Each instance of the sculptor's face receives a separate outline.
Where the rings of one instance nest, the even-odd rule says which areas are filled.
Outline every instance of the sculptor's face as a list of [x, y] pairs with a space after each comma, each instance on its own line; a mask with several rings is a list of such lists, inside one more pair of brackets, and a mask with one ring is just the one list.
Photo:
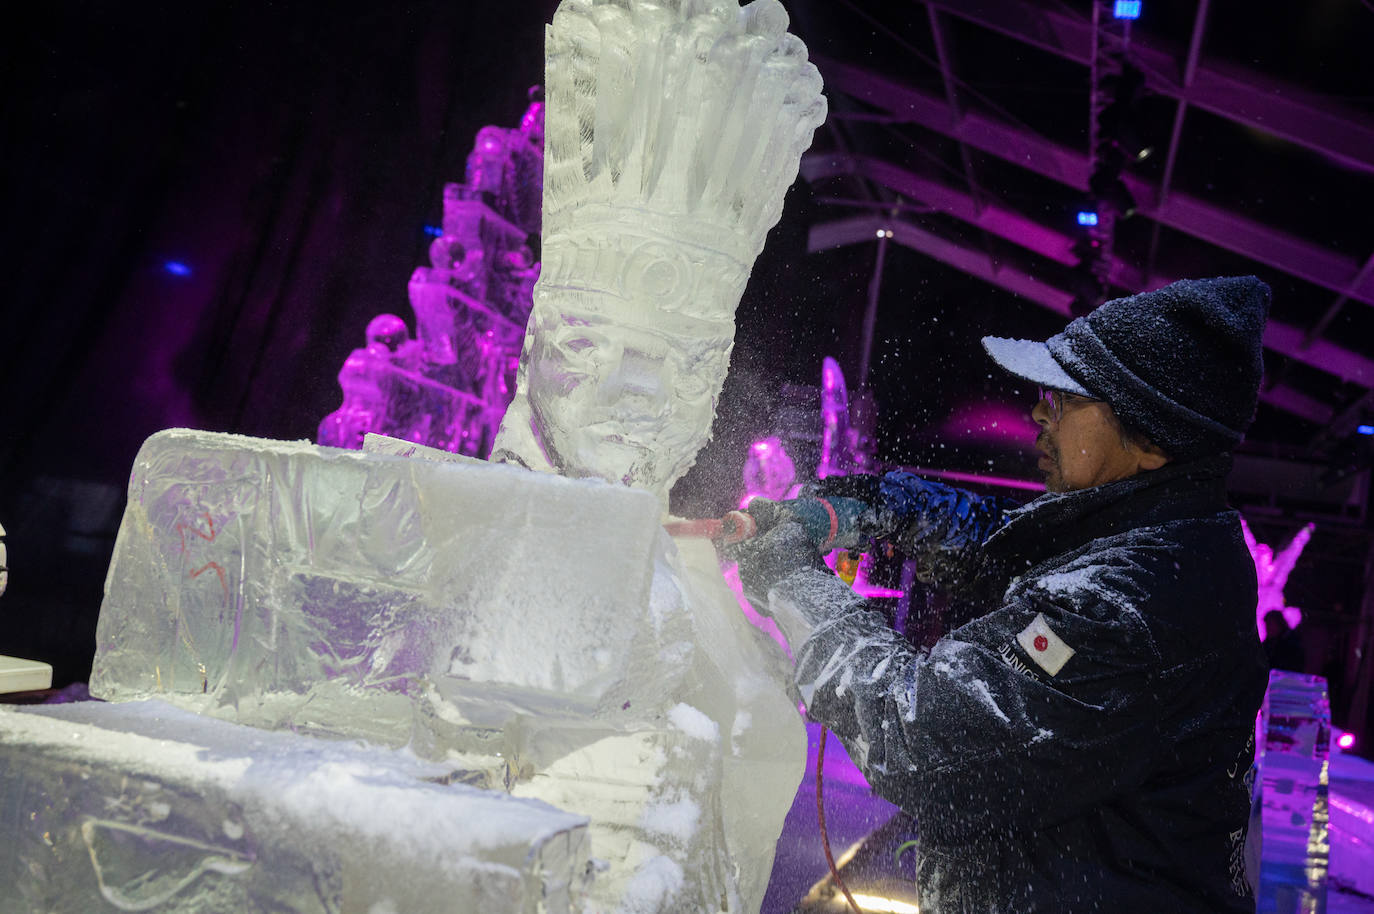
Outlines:
[[599, 477], [651, 489], [665, 488], [686, 470], [709, 435], [715, 402], [728, 366], [729, 344], [718, 339], [704, 340], [668, 333], [656, 328], [616, 325], [599, 316], [546, 312], [539, 317], [529, 370], [528, 392], [535, 424], [552, 461], [566, 474]]

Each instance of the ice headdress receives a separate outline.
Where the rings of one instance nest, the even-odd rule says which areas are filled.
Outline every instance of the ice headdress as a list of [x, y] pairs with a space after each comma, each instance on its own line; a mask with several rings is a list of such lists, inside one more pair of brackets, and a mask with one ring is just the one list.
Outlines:
[[799, 159], [826, 113], [821, 79], [777, 0], [757, 0], [741, 8], [731, 0], [563, 0], [547, 30], [546, 115], [542, 269], [523, 346], [516, 398], [501, 427], [493, 457], [573, 476], [598, 477], [654, 491], [666, 505], [669, 487], [689, 468], [707, 438], [733, 343], [734, 312], [767, 233], [780, 217], [784, 195], [797, 174]]

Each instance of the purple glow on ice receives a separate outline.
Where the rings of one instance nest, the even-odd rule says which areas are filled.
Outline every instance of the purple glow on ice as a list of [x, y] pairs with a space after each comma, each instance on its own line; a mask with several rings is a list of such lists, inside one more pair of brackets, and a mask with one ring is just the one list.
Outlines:
[[849, 428], [849, 401], [843, 373], [837, 361], [830, 357], [825, 357], [822, 366], [822, 439], [820, 459], [816, 472], [818, 480], [834, 475], [844, 475], [850, 468], [845, 446]]
[[1258, 542], [1248, 525], [1242, 517], [1241, 523], [1243, 535], [1256, 566], [1258, 597], [1256, 612], [1257, 627], [1260, 640], [1264, 641], [1267, 636], [1265, 618], [1268, 613], [1276, 611], [1280, 613], [1289, 629], [1296, 629], [1302, 620], [1301, 608], [1286, 605], [1284, 590], [1289, 576], [1315, 529], [1315, 525], [1310, 523], [1300, 529], [1283, 549], [1276, 554], [1271, 546]]
[[744, 596], [736, 565], [730, 564], [723, 573], [726, 584], [734, 594], [742, 612], [752, 625], [770, 636], [783, 650], [789, 658], [793, 657], [792, 652], [780, 630], [772, 619], [759, 614]]
[[739, 506], [744, 509], [755, 497], [762, 497], [777, 501], [795, 496], [798, 489], [795, 465], [777, 436], [766, 437], [751, 443], [743, 472], [744, 494]]
[[527, 240], [539, 230], [542, 178], [543, 102], [532, 102], [518, 128], [483, 127], [466, 162], [465, 182], [445, 185], [442, 224], [422, 227], [433, 238], [428, 251], [430, 264], [414, 270], [407, 290], [415, 317], [413, 337], [405, 321], [393, 315], [381, 315], [369, 325], [364, 346], [351, 352], [338, 376], [344, 403], [319, 424], [318, 443], [358, 449], [366, 432], [379, 433], [462, 454], [486, 457], [513, 394], [522, 342], [540, 266]]

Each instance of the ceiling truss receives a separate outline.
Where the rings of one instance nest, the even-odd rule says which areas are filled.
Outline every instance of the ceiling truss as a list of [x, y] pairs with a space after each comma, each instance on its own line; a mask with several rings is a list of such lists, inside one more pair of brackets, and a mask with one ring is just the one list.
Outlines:
[[[1366, 389], [1374, 389], [1374, 361], [1320, 337], [1347, 301], [1374, 307], [1374, 255], [1362, 262], [1172, 188], [1174, 168], [1182, 144], [1184, 116], [1190, 105], [1265, 131], [1321, 154], [1349, 168], [1374, 174], [1374, 123], [1257, 74], [1202, 62], [1201, 49], [1208, 16], [1208, 0], [1200, 0], [1186, 57], [1139, 41], [1131, 45], [1131, 59], [1146, 72], [1148, 89], [1178, 101], [1162, 177], [1158, 184], [1127, 173], [1121, 175], [1141, 215], [1156, 222], [1149, 255], [1143, 269], [1109, 258], [1111, 284], [1132, 291], [1155, 288], [1171, 280], [1153, 273], [1160, 227], [1168, 227], [1272, 267], [1334, 293], [1334, 302], [1310, 329], [1270, 321], [1264, 343], [1272, 351]], [[1080, 192], [1087, 192], [1091, 166], [1088, 154], [1058, 144], [1029, 129], [995, 119], [961, 105], [945, 25], [946, 17], [957, 17], [1087, 66], [1092, 54], [1092, 23], [1083, 17], [1010, 0], [925, 0], [944, 89], [943, 99], [859, 66], [824, 58], [816, 59], [831, 92], [841, 92], [876, 111], [832, 110], [832, 118], [917, 125], [957, 141], [967, 192], [874, 157], [846, 152], [807, 154], [801, 172], [811, 182], [845, 175], [965, 222], [987, 237], [998, 237], [1066, 267], [1078, 265], [1073, 236], [1038, 223], [978, 192], [970, 149], [996, 157]], [[811, 251], [876, 239], [881, 231], [892, 230], [891, 239], [1068, 317], [1073, 295], [1016, 266], [887, 214], [871, 214], [813, 226]], [[1338, 409], [1278, 381], [1261, 393], [1265, 403], [1318, 424], [1334, 419]]]

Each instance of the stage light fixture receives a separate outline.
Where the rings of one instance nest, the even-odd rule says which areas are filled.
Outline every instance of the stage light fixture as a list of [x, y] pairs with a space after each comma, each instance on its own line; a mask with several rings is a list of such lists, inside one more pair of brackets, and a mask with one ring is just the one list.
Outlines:
[[1113, 14], [1115, 18], [1132, 20], [1140, 18], [1142, 4], [1141, 0], [1115, 0]]
[[440, 237], [443, 233], [442, 226], [426, 225], [422, 228], [425, 234], [435, 237]]
[[1093, 211], [1079, 211], [1077, 214], [1077, 223], [1081, 226], [1096, 226], [1098, 223], [1098, 214]]
[[1348, 751], [1353, 748], [1356, 742], [1355, 734], [1337, 729], [1335, 729], [1336, 737], [1335, 741], [1338, 748], [1342, 751]]
[[191, 268], [185, 263], [177, 261], [168, 261], [163, 264], [165, 271], [174, 275], [184, 277], [190, 276], [192, 272]]
[[1360, 425], [1356, 428], [1356, 432], [1361, 435], [1369, 436], [1374, 435], [1374, 425], [1369, 425]]

